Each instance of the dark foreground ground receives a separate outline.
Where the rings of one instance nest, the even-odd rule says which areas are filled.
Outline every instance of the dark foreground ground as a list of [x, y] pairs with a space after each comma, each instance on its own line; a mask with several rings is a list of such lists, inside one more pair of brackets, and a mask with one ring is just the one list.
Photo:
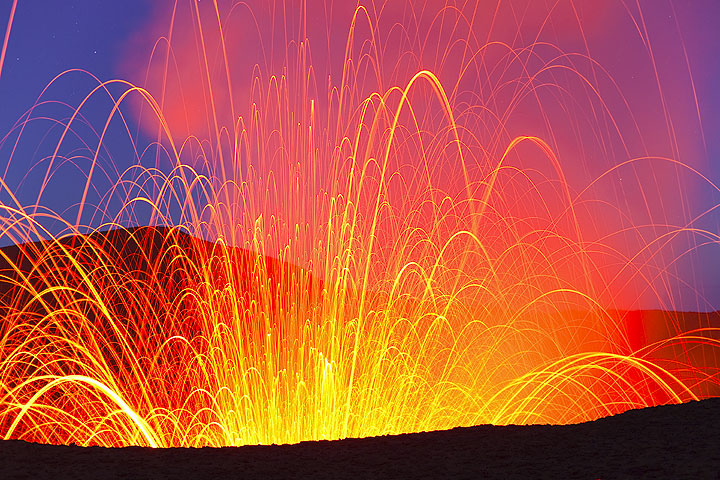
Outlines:
[[188, 449], [109, 448], [41, 445], [17, 441], [0, 441], [0, 479], [29, 478], [75, 479], [80, 478], [228, 478], [251, 479], [294, 478], [330, 479], [419, 478], [480, 478], [619, 479], [623, 478], [684, 479], [720, 479], [720, 397], [703, 401], [638, 410], [584, 424], [565, 426], [482, 426], [416, 434], [324, 442], [305, 442], [297, 445]]

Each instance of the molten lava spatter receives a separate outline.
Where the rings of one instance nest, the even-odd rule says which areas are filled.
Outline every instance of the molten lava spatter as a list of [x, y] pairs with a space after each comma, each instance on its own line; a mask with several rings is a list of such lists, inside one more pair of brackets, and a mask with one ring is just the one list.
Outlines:
[[[2, 182], [2, 234], [17, 245], [0, 249], [0, 435], [34, 441], [90, 445], [211, 446], [294, 442], [431, 430], [486, 423], [572, 423], [645, 406], [719, 395], [720, 331], [717, 315], [673, 313], [673, 292], [699, 243], [720, 240], [700, 223], [712, 207], [696, 205], [682, 185], [718, 190], [699, 170], [681, 161], [680, 135], [663, 92], [643, 98], [663, 105], [663, 113], [634, 110], [621, 85], [589, 51], [600, 20], [636, 18], [634, 11], [604, 11], [585, 27], [587, 11], [562, 2], [555, 10], [509, 0], [490, 10], [484, 4], [428, 1], [424, 4], [313, 2], [273, 3], [178, 2], [164, 19], [162, 34], [153, 23], [137, 38], [157, 37], [149, 64], [138, 56], [121, 63], [137, 85], [118, 80], [103, 82], [62, 122], [56, 147], [34, 171], [45, 168], [36, 202], [21, 202], [7, 178]], [[66, 165], [79, 165], [86, 175], [85, 188], [65, 211], [56, 211], [43, 204], [46, 186], [58, 182]], [[97, 98], [111, 99], [107, 121], [86, 131], [83, 110]], [[136, 163], [124, 170], [113, 164], [114, 134], [130, 140]], [[669, 311], [638, 312], [649, 300]]]

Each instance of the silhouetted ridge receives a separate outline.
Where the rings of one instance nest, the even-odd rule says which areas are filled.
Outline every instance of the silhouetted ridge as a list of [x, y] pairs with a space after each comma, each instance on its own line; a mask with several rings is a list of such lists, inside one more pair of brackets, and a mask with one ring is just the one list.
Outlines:
[[[80, 287], [89, 282], [116, 284], [124, 282], [143, 282], [159, 291], [170, 300], [192, 282], [211, 282], [219, 289], [229, 281], [228, 275], [233, 275], [233, 285], [240, 291], [258, 290], [259, 282], [266, 282], [264, 295], [271, 305], [276, 301], [280, 282], [286, 287], [302, 277], [307, 281], [309, 295], [319, 295], [322, 283], [298, 266], [239, 247], [225, 245], [196, 238], [176, 228], [160, 227], [136, 227], [128, 229], [116, 229], [84, 235], [67, 236], [59, 239], [32, 242], [0, 248], [0, 313], [27, 306], [31, 310], [39, 308], [31, 302], [38, 292], [63, 283], [69, 288]], [[54, 295], [43, 295], [43, 299], [52, 307], [62, 308]], [[110, 274], [121, 277], [110, 280], [105, 277]]]
[[187, 449], [112, 448], [44, 445], [15, 441], [0, 442], [0, 470], [6, 478], [22, 477], [83, 478], [262, 478], [365, 479], [378, 478], [591, 479], [653, 478], [658, 479], [716, 479], [720, 465], [720, 397], [708, 400], [636, 410], [588, 423], [562, 426], [482, 426], [404, 435], [333, 441], [305, 442], [296, 445]]

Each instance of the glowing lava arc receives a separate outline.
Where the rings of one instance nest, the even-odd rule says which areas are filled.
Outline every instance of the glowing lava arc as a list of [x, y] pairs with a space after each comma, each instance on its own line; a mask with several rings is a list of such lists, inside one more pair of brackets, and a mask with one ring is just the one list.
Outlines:
[[[677, 262], [702, 238], [719, 239], [693, 224], [702, 214], [674, 222], [668, 212], [654, 212], [661, 171], [717, 191], [698, 171], [666, 156], [629, 155], [634, 133], [621, 135], [618, 118], [633, 114], [600, 96], [607, 75], [589, 55], [570, 54], [549, 43], [476, 42], [476, 14], [451, 4], [430, 2], [413, 16], [393, 5], [379, 14], [373, 3], [347, 11], [343, 63], [324, 67], [311, 52], [336, 55], [336, 42], [311, 42], [310, 2], [300, 12], [178, 1], [169, 33], [155, 46], [142, 88], [118, 80], [102, 83], [65, 119], [51, 156], [44, 160], [40, 193], [28, 203], [3, 179], [2, 234], [19, 245], [0, 249], [0, 435], [50, 443], [171, 446], [236, 445], [379, 435], [488, 423], [571, 423], [645, 406], [720, 394], [720, 331], [716, 314], [627, 313], [618, 299], [663, 298]], [[88, 167], [83, 197], [60, 213], [44, 207], [42, 195], [68, 164]], [[628, 154], [585, 183], [575, 161], [590, 151]], [[123, 134], [130, 140], [136, 163], [124, 170], [113, 163], [110, 136]], [[247, 52], [247, 25], [254, 25], [261, 45], [288, 45], [261, 64]], [[97, 99], [110, 100], [107, 120], [89, 135], [82, 119]], [[136, 118], [144, 135], [156, 138], [147, 149], [139, 148], [127, 122]], [[526, 121], [521, 106], [548, 134], [516, 133]], [[617, 190], [645, 201], [643, 208], [610, 201]], [[543, 95], [546, 87], [564, 101], [553, 103]], [[141, 223], [173, 227], [120, 228]], [[273, 29], [279, 17], [291, 32]], [[296, 40], [275, 44], [280, 33]], [[30, 127], [31, 111], [18, 130]], [[461, 40], [464, 56], [454, 50]]]

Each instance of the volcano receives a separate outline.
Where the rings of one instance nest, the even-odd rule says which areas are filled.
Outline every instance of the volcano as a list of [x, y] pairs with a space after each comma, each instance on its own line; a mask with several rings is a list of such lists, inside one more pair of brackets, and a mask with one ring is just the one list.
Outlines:
[[[12, 432], [0, 444], [0, 470], [5, 478], [43, 477], [64, 478], [178, 477], [191, 478], [301, 478], [715, 478], [720, 468], [720, 398], [635, 410], [591, 422], [565, 425], [495, 426], [484, 425], [418, 433], [275, 445], [211, 448], [167, 448], [78, 446], [61, 436], [78, 426], [38, 416], [13, 425], [19, 407], [31, 397], [10, 400], [0, 423], [0, 432]], [[84, 315], [78, 335], [97, 334], [104, 339], [96, 354], [105, 360], [104, 372], [122, 379], [137, 379], [137, 367], [167, 361], [166, 376], [150, 375], [139, 395], [167, 394], [167, 408], [177, 408], [172, 402], [188, 399], [196, 392], [185, 385], [193, 376], [175, 367], [174, 358], [147, 360], [169, 331], [191, 332], [208, 328], [207, 323], [194, 323], [193, 311], [171, 317], [184, 319], [180, 329], [164, 320], [163, 305], [183, 308], [181, 299], [196, 280], [221, 292], [229, 278], [238, 302], [264, 302], [271, 315], [292, 303], [275, 301], [289, 296], [286, 286], [301, 278], [306, 287], [302, 301], [311, 305], [324, 295], [323, 282], [299, 266], [243, 248], [202, 240], [175, 228], [142, 227], [104, 231], [0, 248], [0, 307], [3, 318], [0, 338], [19, 338], [11, 329], [24, 328], [29, 352], [42, 351], [47, 343], [58, 349], [67, 343], [53, 343], [58, 338], [72, 340], [67, 330], [76, 326], [74, 315]], [[83, 402], [72, 403], [73, 395], [85, 394], [91, 406], [101, 398], [90, 390], [71, 389], [45, 391], [53, 411], [64, 409], [74, 422], [88, 417], [94, 423], [86, 445], [142, 444], [145, 439], [132, 432], [121, 440], [104, 436], [103, 421], [118, 417], [119, 410], [96, 414]], [[617, 314], [635, 320], [641, 328], [668, 318], [681, 319], [684, 329], [718, 317], [718, 313], [643, 311]], [[10, 391], [37, 366], [32, 359], [13, 363], [1, 375]], [[72, 374], [74, 356], [55, 367], [57, 378]], [[212, 417], [191, 418], [200, 426], [214, 423]], [[264, 326], [282, 336], [284, 325]], [[154, 413], [137, 409], [139, 417], [152, 418]], [[134, 346], [147, 348], [137, 361]], [[211, 263], [221, 251], [223, 262], [216, 266]], [[125, 291], [144, 298], [120, 298]], [[203, 264], [203, 270], [191, 271], [189, 266]], [[40, 406], [35, 415], [43, 415], [46, 407]], [[43, 337], [33, 333], [33, 328], [42, 329]]]

